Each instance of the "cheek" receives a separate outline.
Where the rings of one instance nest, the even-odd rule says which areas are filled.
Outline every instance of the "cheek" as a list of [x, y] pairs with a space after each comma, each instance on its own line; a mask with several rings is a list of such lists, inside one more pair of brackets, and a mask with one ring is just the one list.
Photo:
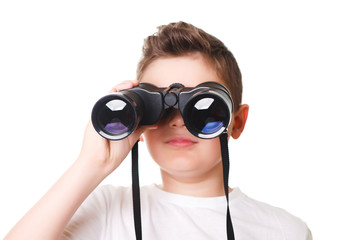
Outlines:
[[145, 142], [150, 153], [153, 159], [156, 159], [161, 151], [162, 145], [160, 141], [161, 138], [160, 138], [159, 134], [156, 133], [156, 131], [148, 130], [144, 132], [144, 134]]
[[229, 125], [228, 126], [228, 137], [230, 137], [232, 133], [232, 131], [234, 127], [235, 120], [233, 114], [232, 114]]
[[208, 153], [213, 152], [213, 153], [215, 152], [219, 152], [220, 150], [220, 143], [218, 138], [213, 138], [215, 139], [202, 139], [200, 143], [201, 143], [202, 148], [207, 149], [208, 151]]
[[218, 138], [214, 138], [216, 139], [202, 140], [201, 150], [200, 148], [199, 154], [205, 158], [208, 158], [211, 162], [215, 162], [219, 160], [221, 157], [221, 150], [220, 143]]

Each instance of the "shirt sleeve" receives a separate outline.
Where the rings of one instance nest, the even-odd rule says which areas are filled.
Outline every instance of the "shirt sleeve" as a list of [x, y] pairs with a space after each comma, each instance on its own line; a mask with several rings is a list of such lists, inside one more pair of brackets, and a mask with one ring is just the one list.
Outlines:
[[312, 235], [310, 230], [306, 224], [306, 223], [297, 217], [294, 216], [290, 214], [284, 210], [280, 211], [277, 211], [275, 215], [279, 224], [280, 224], [283, 233], [284, 239], [295, 240], [312, 240]]
[[81, 240], [88, 240], [95, 239], [93, 240], [101, 239], [103, 229], [106, 229], [106, 197], [103, 193], [102, 189], [100, 187], [88, 196], [88, 197], [79, 208], [71, 219], [64, 231], [60, 239], [63, 240], [68, 240], [72, 239]]

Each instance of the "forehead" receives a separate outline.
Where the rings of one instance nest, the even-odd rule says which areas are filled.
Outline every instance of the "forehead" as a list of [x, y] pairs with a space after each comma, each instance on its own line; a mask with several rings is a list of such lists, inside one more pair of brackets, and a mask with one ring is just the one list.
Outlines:
[[162, 57], [155, 60], [147, 66], [143, 74], [141, 81], [150, 83], [155, 85], [159, 87], [166, 87], [173, 83], [180, 83], [187, 87], [194, 87], [199, 84], [208, 81], [214, 81], [223, 84], [223, 83], [216, 73], [215, 68], [200, 54], [194, 53], [189, 55], [174, 57]]

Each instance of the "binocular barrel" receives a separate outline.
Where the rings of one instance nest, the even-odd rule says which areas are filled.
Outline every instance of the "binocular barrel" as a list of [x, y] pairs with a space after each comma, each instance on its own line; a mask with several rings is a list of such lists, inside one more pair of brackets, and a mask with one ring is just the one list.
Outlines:
[[207, 139], [216, 137], [226, 130], [230, 121], [233, 104], [229, 91], [222, 85], [216, 82], [206, 82], [192, 88], [186, 87], [180, 84], [173, 84], [166, 88], [160, 88], [148, 83], [142, 83], [137, 87], [106, 95], [98, 100], [94, 106], [92, 112], [92, 122], [95, 129], [101, 136], [110, 140], [119, 140], [125, 138], [133, 132], [138, 126], [151, 125], [155, 124], [160, 120], [164, 113], [173, 109], [178, 109], [183, 117], [184, 123], [188, 130], [197, 137]]

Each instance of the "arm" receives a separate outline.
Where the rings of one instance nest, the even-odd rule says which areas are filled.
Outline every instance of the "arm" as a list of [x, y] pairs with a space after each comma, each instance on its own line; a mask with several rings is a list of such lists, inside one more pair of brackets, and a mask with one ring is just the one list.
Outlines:
[[[89, 123], [85, 132], [82, 148], [79, 157], [51, 188], [29, 211], [14, 227], [5, 238], [5, 240], [16, 239], [58, 239], [61, 235], [68, 222], [82, 203], [93, 190], [100, 184], [102, 180], [118, 167], [127, 155], [136, 141], [140, 138], [141, 130], [137, 130], [127, 138], [119, 141], [109, 141], [99, 136], [93, 128], [91, 123]], [[117, 91], [137, 85], [137, 81], [128, 81], [116, 86], [112, 91]]]

